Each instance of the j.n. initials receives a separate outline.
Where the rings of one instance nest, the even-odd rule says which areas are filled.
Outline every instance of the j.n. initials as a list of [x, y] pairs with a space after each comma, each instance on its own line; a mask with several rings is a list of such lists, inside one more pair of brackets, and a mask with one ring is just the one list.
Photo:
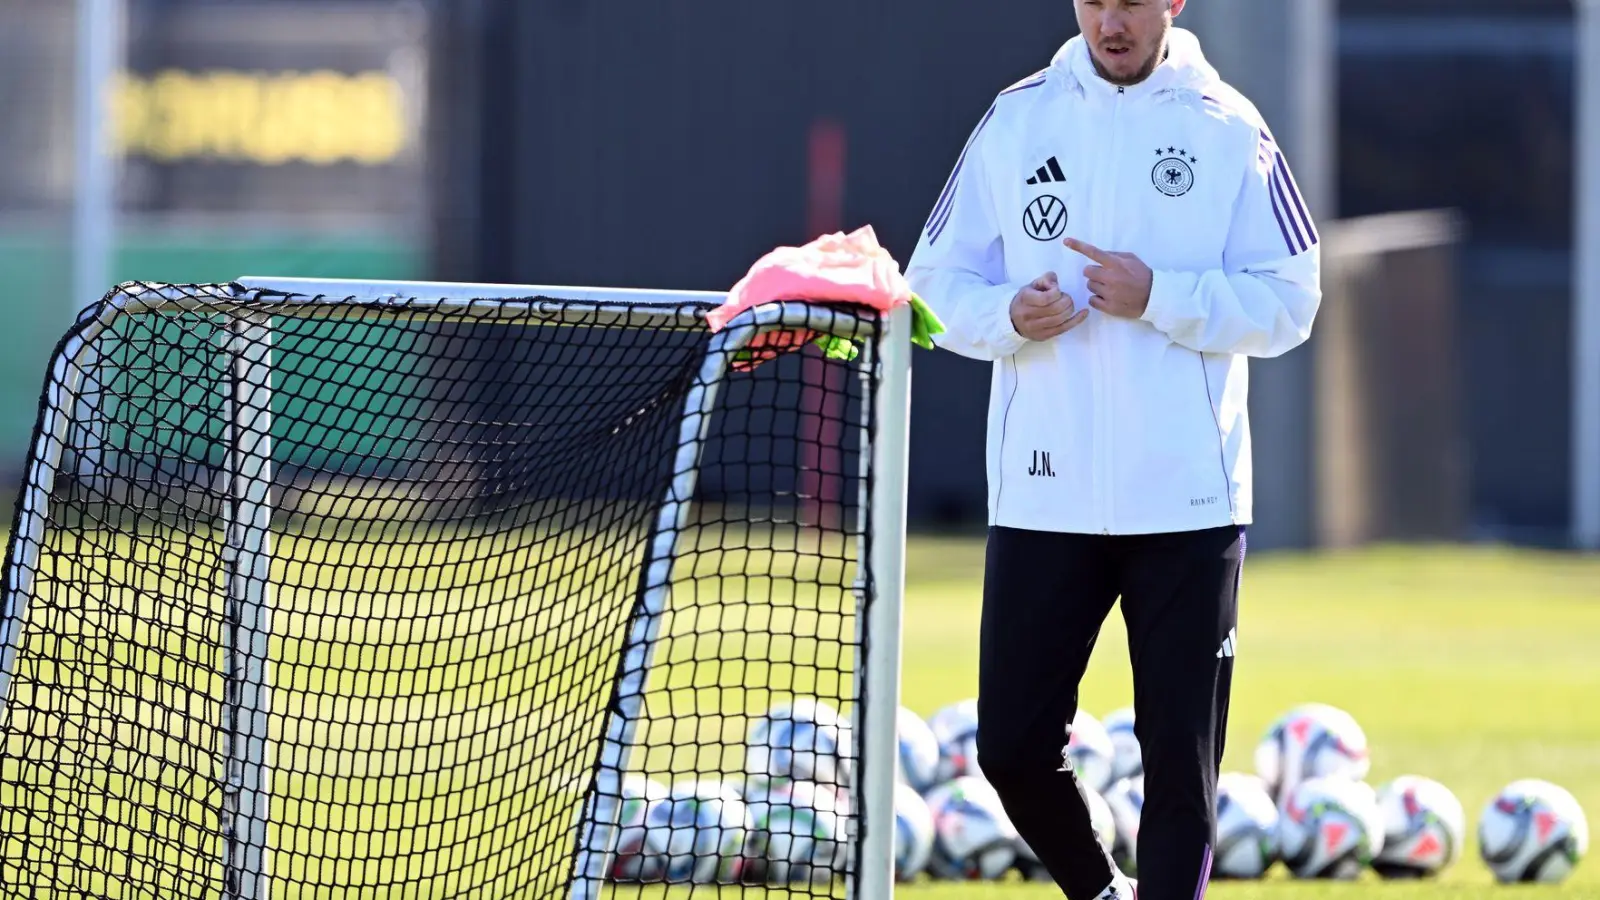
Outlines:
[[1028, 471], [1029, 476], [1053, 478], [1057, 476], [1052, 468], [1049, 452], [1035, 450], [1032, 454], [1032, 463]]

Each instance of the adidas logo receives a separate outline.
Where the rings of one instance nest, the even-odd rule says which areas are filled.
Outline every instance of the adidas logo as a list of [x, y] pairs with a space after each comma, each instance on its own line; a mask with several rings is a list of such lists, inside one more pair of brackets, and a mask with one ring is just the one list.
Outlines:
[[1216, 655], [1216, 658], [1234, 658], [1236, 650], [1236, 628], [1230, 628]]
[[1045, 165], [1038, 168], [1034, 177], [1027, 179], [1026, 184], [1031, 185], [1047, 184], [1055, 182], [1065, 182], [1066, 178], [1056, 158], [1052, 155]]

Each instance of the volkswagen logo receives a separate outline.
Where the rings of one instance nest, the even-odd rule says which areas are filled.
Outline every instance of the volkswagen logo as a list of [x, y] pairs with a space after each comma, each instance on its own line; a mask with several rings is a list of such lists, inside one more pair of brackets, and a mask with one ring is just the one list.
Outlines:
[[1060, 199], [1052, 195], [1043, 195], [1034, 199], [1025, 209], [1023, 226], [1025, 231], [1031, 238], [1041, 241], [1051, 241], [1062, 237], [1066, 232], [1068, 220], [1067, 208]]

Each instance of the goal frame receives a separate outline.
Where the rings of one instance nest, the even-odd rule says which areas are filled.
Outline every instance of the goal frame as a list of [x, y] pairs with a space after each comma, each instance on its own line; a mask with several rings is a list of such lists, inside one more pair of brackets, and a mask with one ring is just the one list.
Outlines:
[[[246, 312], [231, 321], [225, 348], [230, 382], [224, 556], [224, 661], [221, 826], [225, 900], [270, 900], [268, 719], [271, 705], [267, 652], [271, 631], [271, 317], [286, 308], [305, 318], [334, 314], [359, 304], [373, 318], [438, 310], [492, 320], [643, 326], [691, 321], [726, 298], [720, 293], [589, 287], [258, 277], [244, 277], [231, 284], [188, 286], [126, 284], [112, 291], [57, 352], [11, 542], [0, 622], [0, 714], [10, 693], [54, 486], [81, 391], [93, 365], [96, 337], [120, 317], [272, 298], [259, 313]], [[598, 837], [609, 824], [595, 819], [597, 789], [620, 784], [643, 712], [644, 690], [669, 595], [676, 536], [687, 526], [713, 411], [735, 354], [763, 332], [800, 328], [848, 338], [870, 338], [856, 373], [872, 388], [861, 407], [870, 424], [861, 485], [861, 597], [856, 623], [862, 650], [853, 674], [859, 719], [854, 730], [859, 767], [856, 872], [846, 883], [847, 895], [860, 900], [887, 900], [894, 892], [894, 788], [898, 765], [896, 716], [899, 705], [910, 390], [910, 309], [902, 306], [874, 320], [857, 316], [846, 307], [790, 301], [747, 309], [716, 334], [682, 408], [673, 477], [658, 509], [625, 637], [593, 780], [587, 790], [574, 841], [571, 900], [595, 900], [602, 888], [606, 852]], [[529, 301], [551, 297], [551, 305], [496, 306], [492, 301]]]

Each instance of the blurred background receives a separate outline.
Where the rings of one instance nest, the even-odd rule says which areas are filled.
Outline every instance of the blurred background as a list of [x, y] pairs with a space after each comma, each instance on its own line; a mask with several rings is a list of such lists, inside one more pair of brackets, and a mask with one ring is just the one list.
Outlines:
[[[806, 0], [599, 3], [577, 0], [0, 0], [0, 484], [18, 482], [49, 351], [75, 313], [119, 280], [225, 281], [245, 274], [473, 281], [724, 290], [771, 247], [869, 223], [903, 263], [965, 138], [998, 89], [1041, 68], [1074, 28], [1068, 0]], [[1222, 74], [1256, 100], [1286, 148], [1327, 235], [1327, 300], [1309, 348], [1253, 367], [1259, 513], [1251, 547], [1343, 547], [1381, 541], [1495, 541], [1544, 546], [1600, 545], [1600, 393], [1599, 337], [1582, 269], [1579, 190], [1581, 17], [1569, 0], [1195, 0], [1180, 23], [1197, 30]], [[917, 353], [910, 502], [914, 529], [962, 531], [982, 527], [986, 366], [947, 354]]]

